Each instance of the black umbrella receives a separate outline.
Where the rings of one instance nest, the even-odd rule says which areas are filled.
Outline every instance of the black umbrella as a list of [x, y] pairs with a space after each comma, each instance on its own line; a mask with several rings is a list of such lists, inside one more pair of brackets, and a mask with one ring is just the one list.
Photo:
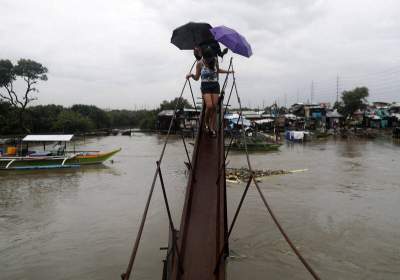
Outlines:
[[191, 50], [198, 46], [202, 45], [202, 43], [215, 41], [215, 40], [210, 30], [213, 27], [207, 23], [202, 23], [190, 22], [186, 24], [179, 27], [174, 30], [171, 39], [171, 43], [178, 47], [179, 49], [184, 50]]

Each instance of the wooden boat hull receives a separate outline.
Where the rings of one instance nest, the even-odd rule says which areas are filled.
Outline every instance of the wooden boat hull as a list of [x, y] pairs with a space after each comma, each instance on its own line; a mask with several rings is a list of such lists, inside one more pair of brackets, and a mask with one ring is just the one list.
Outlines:
[[39, 158], [31, 157], [5, 157], [0, 159], [0, 169], [8, 170], [11, 169], [31, 169], [47, 167], [50, 168], [57, 166], [63, 166], [64, 157], [37, 157]]
[[102, 163], [120, 151], [122, 149], [118, 149], [113, 151], [105, 153], [87, 154], [80, 154], [68, 156], [57, 156], [35, 157], [0, 157], [0, 170], [18, 170], [41, 169], [71, 168], [78, 167], [82, 165], [98, 164]]
[[[282, 144], [268, 143], [258, 144], [254, 144], [248, 143], [247, 146], [248, 151], [277, 151], [281, 145]], [[232, 150], [243, 151], [245, 150], [245, 145], [243, 144], [233, 144], [230, 149]], [[227, 146], [224, 148], [228, 148]]]
[[77, 155], [77, 156], [66, 161], [66, 164], [75, 165], [83, 165], [100, 164], [107, 160], [120, 151], [122, 149], [118, 149], [113, 151], [105, 153], [92, 154], [84, 155]]

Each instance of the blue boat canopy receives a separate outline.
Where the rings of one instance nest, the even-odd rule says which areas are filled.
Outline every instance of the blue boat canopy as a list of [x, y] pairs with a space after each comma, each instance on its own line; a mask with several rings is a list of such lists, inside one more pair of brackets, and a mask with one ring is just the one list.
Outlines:
[[28, 135], [23, 138], [22, 141], [27, 142], [59, 142], [57, 141], [67, 142], [71, 141], [74, 135], [72, 134], [59, 134], [57, 135]]

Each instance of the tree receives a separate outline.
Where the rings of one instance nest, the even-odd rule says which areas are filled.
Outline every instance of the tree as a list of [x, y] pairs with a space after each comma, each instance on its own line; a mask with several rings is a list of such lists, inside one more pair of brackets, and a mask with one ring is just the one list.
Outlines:
[[[176, 105], [179, 101], [179, 98], [177, 97], [170, 101], [164, 100], [160, 105], [160, 110], [174, 110]], [[182, 98], [177, 108], [178, 109], [189, 108], [193, 108], [193, 107], [186, 98]]]
[[71, 110], [89, 118], [93, 123], [94, 124], [96, 129], [107, 128], [109, 128], [111, 123], [109, 115], [103, 110], [93, 105], [76, 104], [71, 107]]
[[16, 112], [11, 106], [8, 102], [2, 102], [0, 99], [0, 135], [2, 135], [11, 134], [15, 132], [16, 128], [18, 128], [18, 123], [15, 121], [17, 117]]
[[134, 127], [138, 125], [138, 121], [136, 117], [136, 111], [120, 110], [112, 110], [107, 112], [108, 117], [109, 115], [110, 121], [110, 126], [116, 128], [130, 128]]
[[53, 129], [59, 132], [67, 133], [86, 132], [91, 130], [95, 127], [93, 123], [89, 118], [71, 110], [64, 110], [58, 115], [58, 119], [57, 120], [54, 124]]
[[148, 111], [143, 114], [142, 115], [139, 123], [139, 127], [142, 129], [148, 129], [152, 130], [155, 129], [156, 122], [157, 118], [157, 114], [156, 111], [152, 110], [150, 111]]
[[286, 107], [283, 106], [279, 108], [278, 107], [278, 111], [280, 115], [283, 115], [288, 113], [288, 109]]
[[[35, 86], [39, 80], [46, 81], [48, 69], [41, 64], [32, 60], [26, 59], [20, 59], [15, 66], [13, 65], [10, 60], [0, 60], [0, 88], [5, 88], [6, 93], [0, 92], [0, 99], [1, 99], [7, 102], [13, 107], [18, 110], [18, 115], [20, 127], [24, 130], [28, 131], [24, 124], [24, 115], [26, 108], [30, 102], [37, 99], [36, 97], [32, 97], [32, 94], [39, 91]], [[17, 78], [21, 78], [26, 84], [26, 88], [24, 93], [20, 95], [17, 94], [14, 89], [13, 83]]]
[[9, 85], [14, 79], [15, 81], [15, 76], [13, 73], [13, 65], [10, 60], [0, 60], [0, 87], [4, 87]]
[[65, 110], [63, 107], [64, 106], [51, 104], [49, 105], [44, 105], [32, 106], [28, 107], [25, 118], [25, 122], [29, 127], [32, 132], [37, 133], [45, 133], [54, 132], [54, 127], [53, 129], [54, 124], [58, 119], [60, 113]]
[[367, 99], [365, 99], [369, 96], [369, 92], [367, 87], [358, 87], [350, 91], [344, 91], [342, 94], [341, 98], [341, 102], [336, 102], [334, 106], [338, 111], [341, 114], [345, 117], [345, 119], [351, 118], [352, 115], [358, 110], [362, 110], [366, 108], [367, 103]]

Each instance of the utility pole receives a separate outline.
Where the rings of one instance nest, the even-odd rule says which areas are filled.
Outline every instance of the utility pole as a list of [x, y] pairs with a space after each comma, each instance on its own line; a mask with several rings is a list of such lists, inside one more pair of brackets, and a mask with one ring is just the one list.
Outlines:
[[296, 103], [299, 103], [299, 89], [297, 89], [297, 94]]
[[285, 92], [284, 97], [285, 108], [287, 108], [287, 95]]
[[339, 77], [337, 73], [336, 86], [336, 101], [338, 104], [339, 100]]
[[314, 95], [314, 86], [313, 79], [311, 85], [311, 90], [310, 94], [311, 104], [313, 103]]

